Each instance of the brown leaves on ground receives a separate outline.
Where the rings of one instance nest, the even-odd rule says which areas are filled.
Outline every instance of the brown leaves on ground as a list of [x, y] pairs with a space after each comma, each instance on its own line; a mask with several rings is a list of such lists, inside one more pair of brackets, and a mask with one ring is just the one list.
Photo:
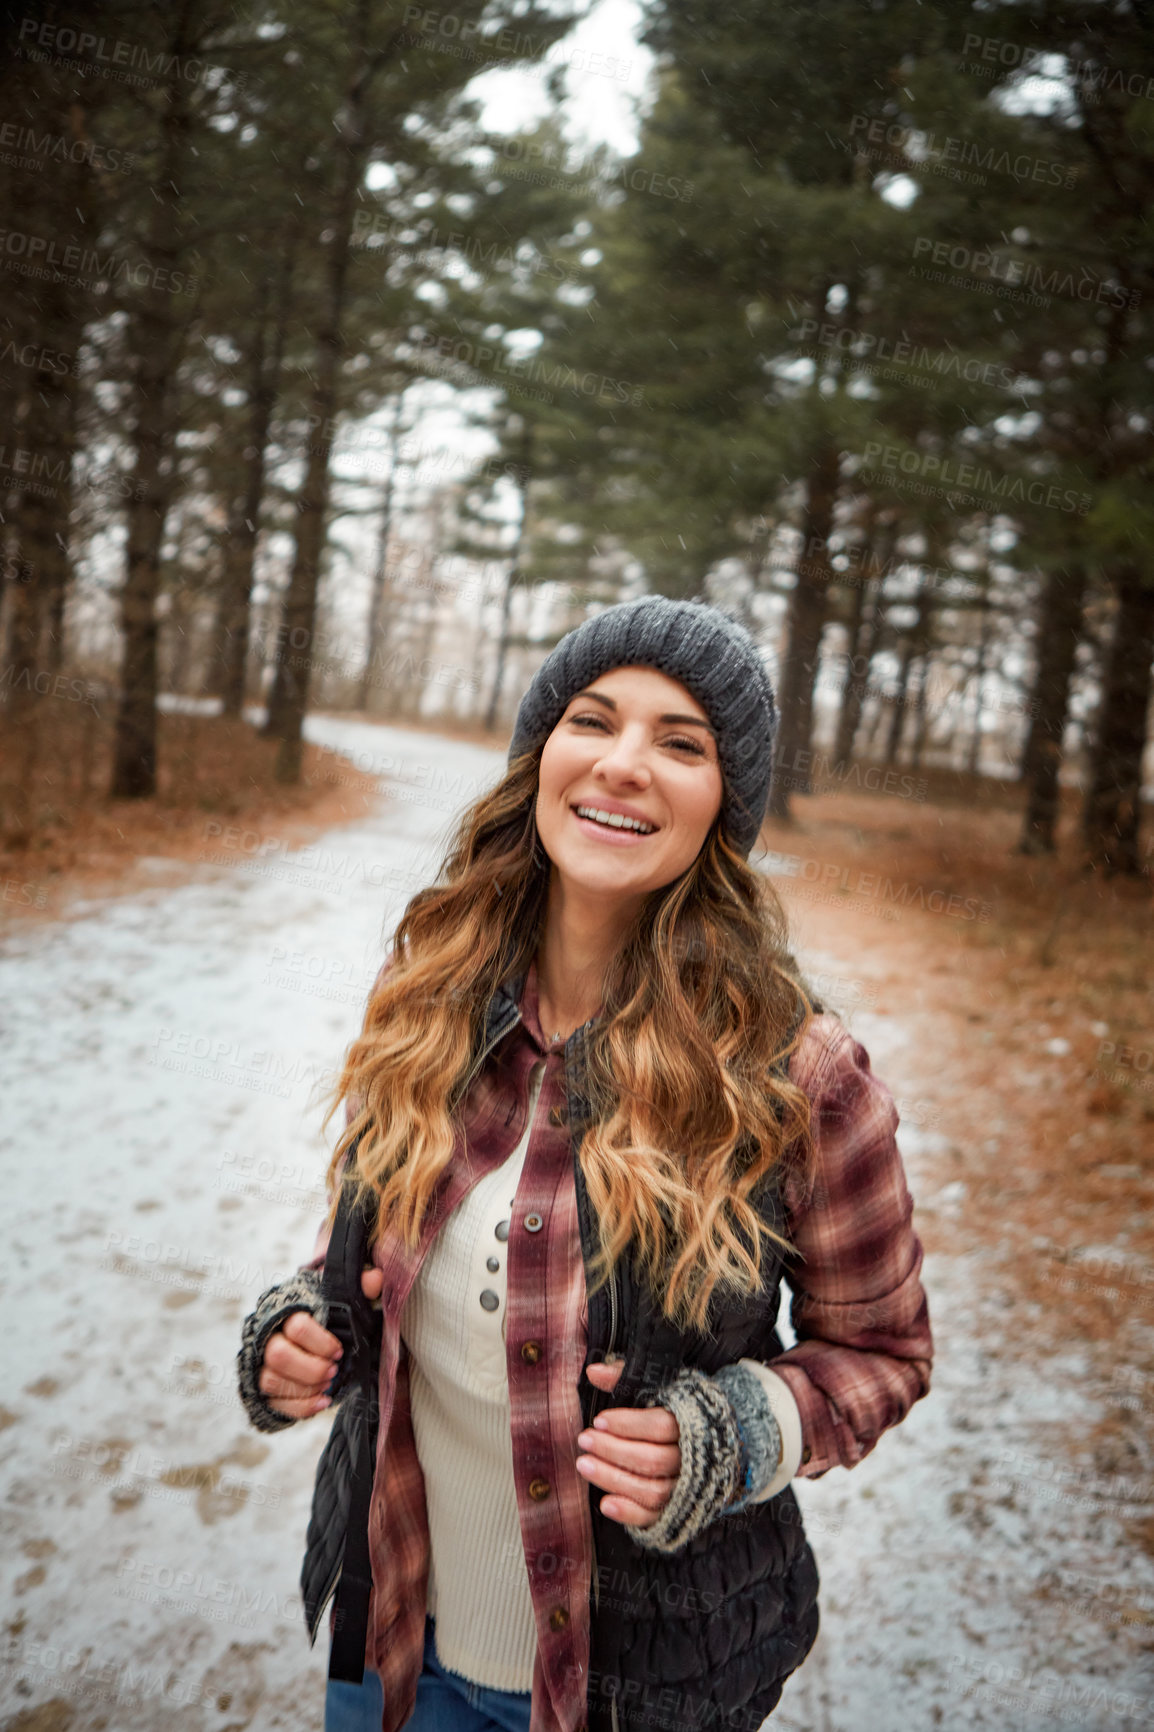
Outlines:
[[[795, 822], [766, 824], [761, 844], [795, 861], [795, 876], [773, 879], [791, 916], [797, 947], [847, 958], [857, 979], [843, 984], [844, 1000], [899, 1019], [912, 1038], [884, 1075], [907, 1122], [929, 1124], [943, 1142], [929, 1194], [915, 1194], [917, 1227], [929, 1252], [980, 1254], [982, 1285], [995, 1285], [1007, 1319], [1001, 1349], [1041, 1359], [1086, 1346], [1095, 1393], [1107, 1395], [1107, 1416], [1093, 1432], [1097, 1445], [1118, 1445], [1148, 1426], [1154, 1407], [1154, 935], [1150, 880], [1084, 874], [1078, 865], [1076, 792], [1065, 791], [1057, 857], [1037, 858], [1015, 853], [1020, 825], [1019, 790], [938, 775], [924, 800], [830, 793], [794, 802]], [[1149, 1521], [1133, 1527], [1134, 1538], [1154, 1549]]]
[[44, 704], [37, 720], [35, 752], [28, 770], [23, 750], [0, 756], [0, 920], [60, 918], [66, 894], [123, 894], [157, 882], [136, 865], [143, 858], [195, 863], [219, 852], [226, 827], [240, 832], [231, 845], [239, 864], [273, 841], [286, 850], [366, 813], [376, 796], [377, 781], [335, 754], [305, 743], [301, 783], [288, 787], [274, 780], [277, 741], [262, 737], [250, 723], [237, 719], [158, 713], [158, 791], [152, 800], [107, 800], [112, 759], [113, 719], [89, 706]]

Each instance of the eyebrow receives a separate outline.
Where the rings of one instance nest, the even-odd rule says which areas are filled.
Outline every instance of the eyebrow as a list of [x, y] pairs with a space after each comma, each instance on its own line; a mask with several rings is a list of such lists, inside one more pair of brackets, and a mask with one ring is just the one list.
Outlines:
[[[656, 719], [662, 723], [679, 723], [692, 725], [705, 729], [716, 741], [716, 733], [709, 722], [699, 717], [676, 713], [664, 713]], [[585, 690], [574, 694], [574, 698], [587, 697], [595, 700], [616, 713], [618, 707], [615, 700], [603, 694], [590, 690]]]

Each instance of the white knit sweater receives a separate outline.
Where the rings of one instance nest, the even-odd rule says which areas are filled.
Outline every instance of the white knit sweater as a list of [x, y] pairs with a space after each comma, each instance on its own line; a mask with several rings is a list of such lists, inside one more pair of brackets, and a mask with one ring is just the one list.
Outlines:
[[542, 1059], [532, 1072], [526, 1129], [505, 1164], [476, 1183], [437, 1233], [403, 1309], [399, 1327], [410, 1356], [411, 1414], [417, 1453], [425, 1481], [430, 1545], [427, 1609], [435, 1618], [436, 1657], [447, 1669], [493, 1689], [530, 1691], [538, 1637], [523, 1550], [514, 1476], [505, 1346], [508, 1225], [531, 1133], [545, 1067]]

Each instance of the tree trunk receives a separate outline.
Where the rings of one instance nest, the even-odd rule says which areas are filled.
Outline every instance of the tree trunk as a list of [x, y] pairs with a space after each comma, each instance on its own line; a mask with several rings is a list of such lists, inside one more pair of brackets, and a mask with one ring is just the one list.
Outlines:
[[1032, 693], [1031, 722], [1023, 751], [1021, 773], [1027, 785], [1027, 799], [1017, 851], [1031, 856], [1055, 852], [1060, 803], [1059, 775], [1072, 676], [1074, 672], [1088, 578], [1085, 565], [1080, 561], [1049, 573], [1042, 598], [1038, 622], [1037, 665]]
[[385, 646], [387, 618], [385, 602], [389, 587], [388, 561], [395, 505], [395, 490], [401, 415], [404, 396], [403, 390], [395, 400], [393, 416], [388, 431], [389, 467], [384, 489], [376, 561], [372, 584], [366, 639], [366, 659], [358, 687], [357, 708], [367, 713], [370, 703], [373, 663]]
[[408, 689], [405, 713], [418, 719], [422, 714], [424, 694], [428, 684], [428, 677], [421, 671], [432, 662], [432, 654], [436, 639], [440, 609], [434, 592], [430, 591], [426, 598], [423, 618], [419, 619], [420, 635], [418, 641], [419, 653], [416, 662], [416, 677]]
[[509, 645], [512, 594], [517, 573], [516, 554], [514, 554], [501, 599], [501, 613], [498, 633], [496, 663], [490, 697], [484, 719], [484, 727], [490, 731], [495, 728], [499, 709]]
[[980, 770], [983, 706], [983, 691], [987, 662], [990, 610], [990, 597], [989, 593], [990, 575], [987, 563], [978, 575], [981, 588], [978, 605], [979, 611], [979, 631], [975, 677], [975, 714], [967, 755], [967, 771], [972, 776], [977, 776]]
[[868, 667], [867, 647], [868, 623], [868, 593], [870, 581], [863, 568], [854, 586], [849, 620], [847, 624], [846, 670], [842, 685], [834, 747], [834, 762], [843, 762], [848, 758], [860, 713], [861, 699], [865, 684], [864, 676], [860, 679], [856, 670], [864, 664]]
[[[157, 602], [161, 581], [160, 553], [175, 481], [168, 462], [173, 429], [170, 408], [174, 381], [189, 315], [172, 294], [156, 286], [144, 292], [133, 325], [132, 346], [137, 362], [130, 395], [130, 418], [135, 456], [134, 493], [128, 507], [125, 579], [121, 595], [122, 661], [110, 791], [111, 798], [150, 798], [156, 790]], [[189, 46], [182, 33], [183, 12], [167, 44], [175, 71], [167, 87], [162, 118], [163, 159], [153, 187], [155, 203], [145, 248], [157, 282], [169, 282], [182, 254], [177, 208], [189, 143], [190, 120], [187, 87], [179, 73]]]
[[490, 699], [483, 724], [489, 732], [496, 728], [509, 646], [512, 593], [518, 585], [527, 524], [533, 448], [533, 423], [524, 422], [517, 474], [522, 506], [510, 567], [503, 594], [497, 650], [497, 662]]
[[834, 758], [836, 764], [848, 764], [852, 757], [855, 738], [860, 724], [871, 662], [883, 609], [884, 585], [897, 542], [897, 520], [893, 513], [882, 514], [883, 524], [879, 533], [877, 512], [871, 509], [868, 525], [868, 538], [852, 606], [848, 651], [849, 659], [835, 735]]
[[887, 767], [892, 767], [896, 762], [904, 727], [910, 672], [915, 656], [913, 633], [908, 633], [903, 638], [899, 658], [899, 669], [897, 689], [892, 698], [892, 707], [883, 752], [884, 762]]
[[265, 480], [269, 426], [278, 394], [289, 310], [296, 240], [295, 232], [287, 236], [279, 274], [279, 290], [270, 313], [268, 306], [270, 284], [267, 276], [262, 282], [252, 340], [244, 491], [232, 501], [225, 552], [219, 615], [220, 692], [224, 716], [240, 717], [244, 707], [251, 629], [251, 599]]
[[[35, 795], [44, 715], [60, 708], [53, 677], [61, 670], [59, 626], [72, 573], [67, 538], [72, 506], [75, 435], [75, 356], [85, 320], [92, 315], [81, 290], [59, 273], [46, 270], [31, 278], [7, 277], [3, 305], [5, 354], [39, 351], [31, 366], [7, 375], [0, 399], [0, 436], [6, 480], [0, 500], [4, 636], [0, 694], [4, 703], [5, 755], [14, 771], [15, 805], [5, 818], [10, 834], [28, 836], [36, 821]], [[39, 177], [9, 154], [4, 172], [5, 202], [10, 211], [36, 214], [41, 232], [89, 221], [93, 203], [91, 167], [66, 161]], [[73, 118], [82, 115], [82, 80], [71, 82], [56, 72], [10, 58], [0, 72], [7, 114], [37, 117], [46, 138], [71, 135]]]
[[921, 770], [923, 761], [928, 721], [927, 698], [931, 667], [930, 655], [928, 649], [919, 657], [918, 682], [915, 703], [915, 722], [910, 761], [913, 769]]
[[50, 596], [67, 582], [67, 557], [56, 535], [71, 498], [70, 472], [72, 456], [67, 430], [70, 409], [59, 376], [38, 371], [22, 401], [17, 434], [20, 448], [33, 453], [38, 465], [34, 481], [13, 495], [17, 552], [11, 563], [12, 600], [9, 624], [10, 681], [13, 697], [13, 718], [27, 718], [37, 710], [41, 676], [47, 672], [45, 638]]
[[[54, 674], [63, 668], [65, 612], [73, 575], [69, 535], [74, 499], [73, 471], [77, 444], [77, 399], [74, 385], [62, 390], [58, 380], [54, 387], [40, 381], [50, 403], [50, 416], [55, 432], [53, 443], [64, 459], [50, 541], [45, 541], [41, 565], [44, 617], [43, 657], [47, 669]], [[82, 327], [73, 307], [71, 325], [72, 354], [81, 341]]]
[[809, 480], [803, 526], [803, 555], [790, 601], [779, 695], [780, 715], [779, 734], [768, 809], [769, 816], [790, 819], [790, 792], [811, 793], [809, 762], [812, 739], [814, 689], [819, 668], [821, 638], [824, 629], [831, 573], [828, 546], [839, 479], [838, 449], [831, 441], [818, 448]]
[[918, 693], [922, 714], [919, 725], [924, 731], [924, 696], [927, 662], [932, 632], [934, 590], [926, 586], [926, 576], [923, 568], [919, 575], [915, 600], [916, 618], [902, 646], [899, 673], [899, 680], [885, 753], [885, 762], [888, 768], [896, 763], [902, 739], [909, 697], [910, 675], [915, 663], [921, 663], [921, 682]]
[[[299, 783], [302, 759], [302, 728], [307, 705], [315, 635], [318, 593], [330, 489], [331, 440], [322, 437], [310, 446], [305, 477], [296, 501], [297, 521], [294, 558], [282, 615], [284, 652], [278, 654], [264, 733], [280, 740], [275, 770], [278, 782]], [[353, 42], [346, 101], [337, 135], [339, 170], [332, 205], [322, 225], [332, 231], [327, 261], [325, 301], [317, 341], [315, 383], [310, 402], [310, 425], [321, 433], [334, 425], [338, 407], [340, 366], [344, 347], [343, 326], [354, 210], [365, 162], [367, 132], [365, 111], [368, 56], [369, 4], [360, 0], [351, 27]]]
[[1089, 788], [1083, 810], [1082, 830], [1091, 865], [1103, 867], [1109, 876], [1117, 872], [1140, 875], [1138, 840], [1141, 810], [1142, 764], [1146, 740], [1154, 641], [1154, 587], [1144, 581], [1143, 569], [1135, 563], [1119, 569], [1113, 581], [1119, 603], [1105, 674]]

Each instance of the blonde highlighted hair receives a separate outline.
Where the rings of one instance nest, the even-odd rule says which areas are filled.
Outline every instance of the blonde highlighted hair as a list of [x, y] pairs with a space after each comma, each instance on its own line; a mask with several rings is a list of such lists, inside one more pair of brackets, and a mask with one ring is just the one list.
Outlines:
[[[774, 890], [728, 843], [719, 815], [694, 862], [677, 880], [651, 894], [608, 968], [601, 1011], [588, 1033], [586, 1090], [591, 1111], [578, 1154], [600, 1232], [592, 1285], [598, 1288], [631, 1245], [663, 1313], [682, 1326], [704, 1327], [713, 1291], [756, 1294], [765, 1235], [791, 1249], [757, 1212], [753, 1195], [790, 1157], [807, 1164], [812, 1153], [808, 1096], [785, 1076], [785, 1065], [814, 1009], [789, 953], [785, 913]], [[541, 936], [551, 865], [536, 840], [539, 751], [518, 756], [497, 786], [477, 799], [460, 818], [435, 884], [412, 896], [397, 927], [390, 965], [370, 996], [360, 1036], [350, 1045], [324, 1123], [347, 1096], [354, 1109], [328, 1167], [332, 1216], [347, 1155], [357, 1137], [355, 1177], [378, 1200], [374, 1241], [389, 1227], [412, 1249], [439, 1179], [453, 1158], [460, 1107], [491, 996], [502, 981], [527, 970]]]

